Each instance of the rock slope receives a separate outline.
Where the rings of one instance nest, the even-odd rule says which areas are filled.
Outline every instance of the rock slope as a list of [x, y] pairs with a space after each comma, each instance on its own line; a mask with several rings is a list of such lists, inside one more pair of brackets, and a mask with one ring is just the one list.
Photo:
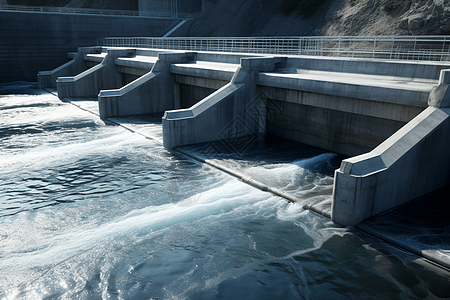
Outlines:
[[223, 0], [205, 0], [204, 10], [181, 30], [175, 33], [175, 36], [303, 36], [312, 35], [345, 36], [405, 35], [437, 35], [450, 34], [450, 0], [330, 0], [319, 8], [314, 15], [307, 19], [303, 18], [296, 11], [286, 17], [277, 10], [277, 1], [269, 0], [249, 0], [245, 1]]

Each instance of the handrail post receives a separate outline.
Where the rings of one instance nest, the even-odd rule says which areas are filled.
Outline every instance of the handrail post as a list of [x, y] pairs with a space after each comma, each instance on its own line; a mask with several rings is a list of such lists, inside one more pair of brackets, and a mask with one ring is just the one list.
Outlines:
[[341, 37], [339, 37], [338, 41], [339, 39], [338, 52], [338, 57], [342, 56], [341, 55]]
[[375, 58], [376, 45], [377, 39], [375, 38], [374, 42], [374, 46], [373, 51], [372, 58]]

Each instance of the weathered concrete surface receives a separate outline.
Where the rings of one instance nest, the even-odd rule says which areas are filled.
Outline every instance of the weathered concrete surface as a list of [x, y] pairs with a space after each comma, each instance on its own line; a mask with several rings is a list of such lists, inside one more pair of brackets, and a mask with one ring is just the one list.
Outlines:
[[390, 60], [356, 58], [334, 57], [301, 56], [290, 58], [287, 62], [286, 68], [294, 70], [312, 70], [328, 72], [332, 71], [347, 74], [377, 75], [380, 76], [391, 76], [395, 78], [409, 78], [416, 81], [420, 79], [423, 81], [430, 80], [434, 81], [438, 80], [442, 69], [448, 68], [448, 62], [424, 61]]
[[[175, 75], [175, 87], [177, 90], [177, 94], [180, 99], [180, 108], [189, 108], [210, 95], [217, 90], [223, 87], [230, 82], [235, 73], [240, 66], [240, 64], [234, 64], [218, 62], [203, 61], [199, 61], [197, 57], [197, 61], [185, 64], [172, 64], [170, 67], [170, 72]], [[196, 56], [202, 56], [201, 53]]]
[[111, 90], [102, 90], [98, 96], [100, 111], [100, 117], [104, 118], [137, 114], [145, 114], [159, 112], [163, 112], [166, 110], [179, 108], [180, 104], [174, 96], [174, 83], [171, 77], [170, 68], [171, 64], [178, 62], [186, 62], [195, 60], [195, 53], [189, 52], [175, 52], [173, 53], [159, 53], [156, 61], [151, 71], [138, 79], [119, 89]]
[[234, 75], [230, 83], [206, 98], [189, 109], [166, 112], [163, 118], [163, 128], [164, 146], [168, 148], [221, 139], [229, 139], [241, 137], [247, 135], [257, 135], [265, 132], [266, 114], [263, 103], [259, 101], [256, 81], [257, 73], [263, 71], [275, 71], [277, 64], [284, 62], [286, 58], [278, 57], [257, 57], [255, 58], [241, 58], [241, 65]]
[[57, 83], [58, 97], [62, 99], [68, 97], [90, 97], [97, 96], [100, 90], [107, 89], [117, 88], [122, 85], [121, 78], [118, 74], [117, 67], [114, 63], [114, 58], [121, 56], [129, 56], [134, 55], [135, 50], [129, 49], [108, 49], [107, 54], [99, 65], [97, 65], [73, 77], [62, 77], [58, 78]]
[[403, 105], [423, 107], [427, 105], [428, 96], [432, 88], [429, 82], [422, 82], [413, 78], [382, 76], [374, 74], [370, 75], [355, 73], [343, 73], [336, 71], [329, 72], [310, 70], [298, 70], [297, 73], [260, 73], [258, 76], [258, 84], [261, 85], [292, 90], [296, 90], [313, 93], [374, 101], [393, 103]]
[[[243, 92], [245, 85], [231, 83], [209, 96], [189, 109], [166, 111], [163, 117], [163, 138], [164, 146], [168, 148], [173, 148], [179, 146], [192, 144], [220, 139], [223, 130], [223, 138], [229, 138], [233, 133], [233, 127], [226, 131], [226, 126], [232, 122], [235, 115], [244, 109], [244, 105], [237, 100]], [[249, 134], [249, 132], [244, 133]]]
[[343, 225], [355, 225], [363, 220], [438, 189], [450, 183], [450, 156], [448, 150], [450, 146], [450, 104], [446, 87], [444, 92], [440, 91], [440, 87], [445, 87], [449, 71], [442, 70], [439, 85], [430, 96], [430, 104], [434, 105], [429, 107], [388, 139], [369, 153], [348, 159], [343, 161], [339, 170], [335, 172], [332, 213], [332, 220]]
[[426, 62], [392, 61], [327, 57], [311, 57], [305, 56], [299, 58], [291, 57], [287, 60], [285, 69], [278, 72], [262, 72], [258, 74], [258, 84], [266, 96], [274, 101], [274, 105], [281, 112], [268, 119], [267, 130], [271, 133], [282, 137], [350, 156], [362, 154], [372, 150], [425, 109], [428, 105], [428, 98], [433, 89], [437, 85], [440, 71], [450, 66], [444, 62]]
[[[267, 132], [274, 135], [338, 153], [348, 155], [357, 155], [370, 151], [407, 123], [390, 119], [386, 119], [338, 110], [324, 108], [313, 105], [307, 105], [294, 103], [287, 101], [274, 100], [273, 93], [265, 93], [272, 101], [275, 113], [271, 114], [267, 123]], [[318, 94], [309, 94], [308, 96], [312, 99], [322, 98], [331, 102], [339, 103], [342, 98], [329, 96]]]
[[60, 77], [74, 76], [88, 69], [84, 60], [87, 54], [97, 53], [101, 52], [101, 47], [96, 48], [88, 47], [86, 48], [80, 48], [73, 59], [67, 63], [51, 71], [40, 71], [37, 76], [38, 78], [38, 84], [40, 89], [49, 88], [56, 88], [56, 80]]
[[332, 220], [343, 225], [355, 225], [363, 220], [433, 191], [449, 183], [450, 175], [450, 158], [448, 151], [450, 144], [448, 137], [450, 133], [450, 109], [446, 108], [441, 109], [430, 107], [370, 153], [348, 159], [343, 161], [340, 169], [336, 171], [335, 176], [333, 199]]

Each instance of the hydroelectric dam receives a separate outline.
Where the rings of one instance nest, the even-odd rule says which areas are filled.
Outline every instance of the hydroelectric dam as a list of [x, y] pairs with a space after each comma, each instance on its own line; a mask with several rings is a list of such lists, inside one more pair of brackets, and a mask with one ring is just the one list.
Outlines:
[[[115, 117], [150, 114], [162, 116], [163, 144], [168, 148], [220, 140], [253, 139], [266, 133], [348, 156], [335, 171], [331, 212], [321, 212], [337, 223], [346, 226], [353, 226], [364, 220], [439, 189], [450, 183], [450, 88], [450, 61], [392, 59], [392, 48], [387, 58], [363, 57], [314, 56], [315, 47], [306, 47], [304, 52], [294, 55], [288, 51], [273, 54], [249, 53], [230, 41], [219, 42], [211, 49], [201, 50], [218, 41], [203, 39], [131, 39], [106, 39], [105, 46], [79, 48], [78, 52], [69, 54], [72, 60], [52, 71], [41, 71], [38, 75], [39, 88], [56, 88], [60, 99], [79, 97], [97, 98], [100, 117], [105, 120]], [[264, 52], [262, 45], [252, 41], [254, 52]], [[277, 47], [277, 41], [270, 40], [273, 46]], [[227, 47], [234, 48], [235, 52], [227, 51]], [[320, 208], [309, 208], [320, 213]], [[263, 190], [268, 190], [267, 186], [259, 186]]]

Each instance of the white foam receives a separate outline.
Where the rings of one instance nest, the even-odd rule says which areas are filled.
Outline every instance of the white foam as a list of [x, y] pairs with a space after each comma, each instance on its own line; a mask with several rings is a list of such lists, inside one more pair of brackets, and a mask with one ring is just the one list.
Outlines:
[[0, 161], [0, 170], [7, 171], [13, 171], [22, 168], [29, 168], [35, 166], [43, 168], [48, 165], [53, 165], [59, 162], [68, 162], [82, 158], [86, 158], [94, 154], [98, 153], [106, 156], [111, 155], [116, 151], [123, 150], [128, 147], [135, 147], [139, 145], [145, 145], [152, 147], [152, 142], [147, 140], [141, 136], [131, 133], [120, 128], [111, 128], [111, 135], [103, 136], [93, 136], [99, 139], [85, 141], [81, 140], [77, 142], [71, 140], [69, 144], [59, 143], [55, 146], [52, 144], [45, 144], [24, 152], [18, 152], [3, 155]]
[[[87, 251], [108, 240], [120, 240], [157, 234], [178, 224], [194, 221], [230, 213], [241, 206], [252, 205], [268, 196], [257, 190], [253, 189], [234, 179], [229, 178], [218, 186], [202, 193], [198, 202], [191, 206], [183, 207], [171, 203], [158, 206], [151, 206], [131, 212], [109, 223], [90, 228], [77, 228], [71, 231], [59, 233], [37, 243], [25, 253], [10, 251], [9, 257], [3, 260], [0, 265], [7, 266], [17, 265], [40, 266], [56, 263]], [[285, 202], [280, 199], [276, 201]]]

